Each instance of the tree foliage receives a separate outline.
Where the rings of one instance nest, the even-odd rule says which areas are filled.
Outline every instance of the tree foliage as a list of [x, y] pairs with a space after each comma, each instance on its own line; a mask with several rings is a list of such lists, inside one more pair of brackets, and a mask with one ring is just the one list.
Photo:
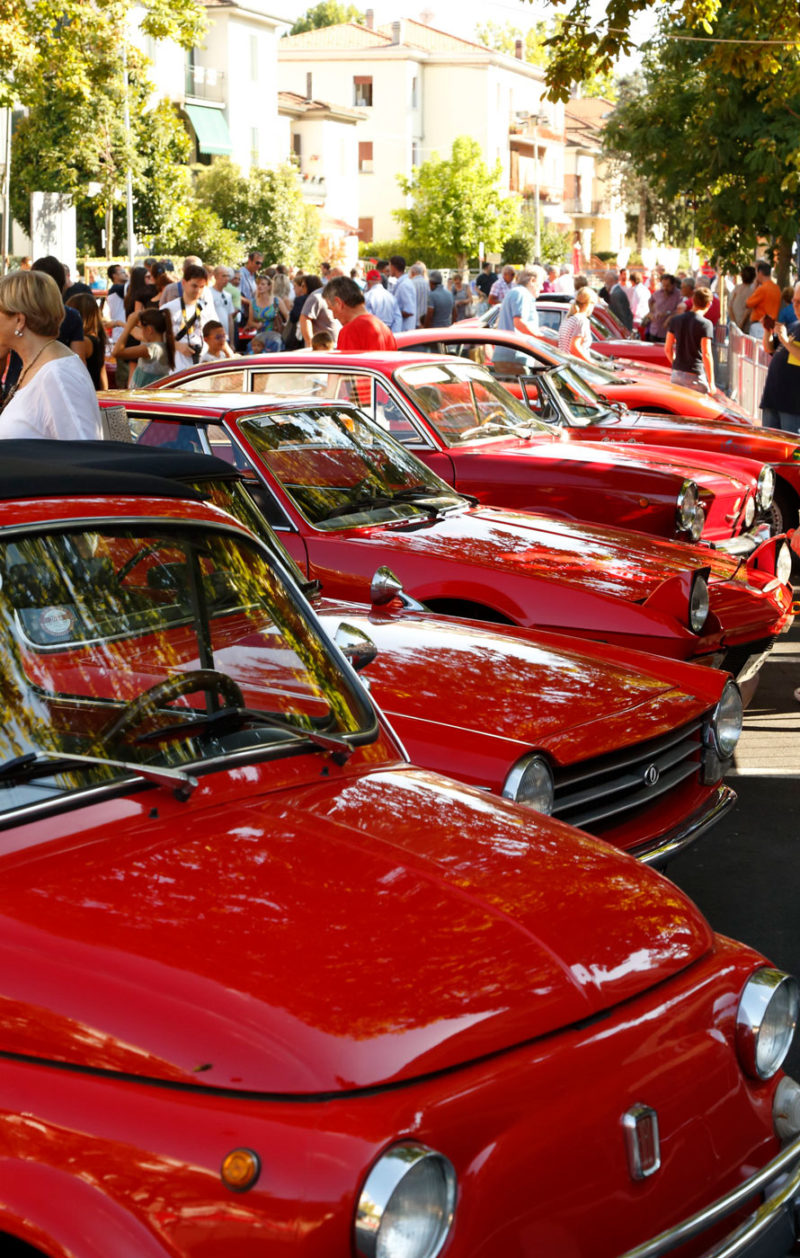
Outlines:
[[515, 265], [523, 265], [539, 261], [550, 263], [562, 263], [566, 258], [569, 250], [570, 233], [560, 230], [551, 223], [543, 224], [540, 229], [540, 248], [538, 260], [536, 253], [535, 224], [531, 215], [523, 212], [519, 231], [503, 242], [501, 252], [504, 260]]
[[[558, 14], [554, 19], [547, 21], [540, 19], [524, 31], [512, 23], [497, 23], [490, 21], [480, 24], [476, 29], [476, 39], [485, 46], [508, 55], [515, 55], [516, 40], [521, 40], [523, 45], [523, 58], [526, 62], [544, 68], [548, 66], [552, 56], [551, 41], [561, 39], [563, 32], [563, 18]], [[586, 76], [581, 81], [582, 95], [614, 100], [616, 96], [615, 79], [611, 69], [600, 70], [596, 65], [587, 67]]]
[[323, 0], [309, 9], [306, 13], [296, 20], [288, 34], [293, 35], [341, 23], [352, 22], [363, 23], [366, 15], [354, 5], [339, 3], [338, 0]]
[[[611, 73], [618, 57], [636, 52], [632, 32], [632, 21], [644, 13], [659, 12], [664, 30], [669, 30], [675, 42], [681, 33], [684, 52], [689, 46], [688, 39], [704, 42], [705, 54], [719, 84], [735, 78], [750, 91], [761, 93], [763, 101], [790, 103], [795, 90], [800, 44], [800, 6], [793, 4], [770, 8], [760, 0], [607, 0], [603, 17], [585, 0], [548, 0], [554, 7], [566, 9], [559, 34], [548, 39], [551, 52], [546, 73], [551, 99], [567, 101], [573, 84], [585, 81], [593, 73]], [[788, 56], [795, 61], [790, 83], [780, 82]], [[729, 43], [720, 43], [727, 25], [732, 22], [739, 34]], [[784, 41], [789, 47], [766, 41]]]
[[261, 250], [265, 257], [275, 262], [286, 260], [296, 261], [313, 259], [314, 248], [310, 241], [316, 225], [316, 216], [309, 213], [298, 185], [294, 167], [289, 164], [272, 169], [253, 168], [246, 177], [238, 165], [228, 158], [218, 158], [211, 166], [199, 168], [195, 188], [198, 201], [217, 215], [225, 227], [235, 233], [245, 248]]
[[[780, 17], [765, 11], [758, 22], [752, 17], [744, 25], [738, 5], [715, 17], [712, 28], [716, 38], [732, 42], [715, 44], [675, 38], [688, 32], [666, 19], [644, 55], [642, 89], [621, 101], [606, 126], [606, 145], [610, 155], [622, 155], [664, 205], [682, 206], [685, 225], [693, 206], [698, 233], [723, 262], [737, 266], [752, 256], [758, 238], [774, 241], [785, 262], [798, 229], [797, 195], [800, 167], [796, 112], [783, 101], [784, 92], [800, 90], [800, 64], [793, 49], [770, 47], [768, 57], [782, 83], [776, 85], [774, 73], [764, 80], [743, 69], [738, 41], [758, 31], [764, 40], [780, 29]], [[720, 58], [729, 66], [724, 91], [719, 90]]]
[[469, 136], [460, 136], [454, 141], [450, 158], [433, 156], [418, 167], [410, 179], [399, 175], [398, 182], [412, 204], [393, 213], [403, 227], [405, 236], [424, 248], [447, 255], [462, 269], [469, 257], [476, 257], [482, 241], [487, 252], [498, 251], [503, 241], [518, 229], [520, 212], [518, 199], [502, 195], [498, 186], [502, 168], [499, 161], [491, 170], [484, 161], [480, 144]]

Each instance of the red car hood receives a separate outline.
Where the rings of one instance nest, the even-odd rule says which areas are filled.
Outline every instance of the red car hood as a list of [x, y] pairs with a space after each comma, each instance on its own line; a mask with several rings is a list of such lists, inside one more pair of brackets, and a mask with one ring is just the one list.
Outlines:
[[734, 420], [701, 418], [666, 414], [649, 414], [643, 411], [631, 410], [627, 414], [610, 416], [601, 424], [591, 428], [610, 436], [617, 429], [654, 432], [662, 431], [669, 434], [669, 445], [680, 445], [680, 436], [685, 435], [689, 446], [694, 447], [696, 439], [701, 439], [701, 448], [712, 448], [716, 451], [747, 457], [760, 462], [792, 462], [800, 444], [797, 437], [779, 430], [745, 425]]
[[754, 459], [728, 457], [723, 452], [706, 455], [704, 451], [688, 450], [677, 451], [666, 447], [610, 445], [601, 440], [572, 442], [565, 433], [563, 439], [550, 442], [527, 442], [522, 439], [501, 440], [483, 444], [480, 448], [485, 456], [494, 458], [551, 460], [556, 456], [560, 462], [608, 463], [613, 458], [613, 468], [627, 468], [634, 471], [644, 469], [673, 476], [676, 493], [686, 478], [694, 480], [700, 488], [719, 494], [741, 493], [754, 486], [760, 467]]
[[488, 506], [443, 516], [432, 528], [415, 531], [395, 531], [385, 527], [353, 533], [348, 545], [360, 546], [373, 531], [380, 544], [381, 558], [375, 561], [391, 564], [392, 547], [406, 554], [413, 550], [432, 567], [437, 561], [488, 568], [507, 577], [536, 575], [541, 580], [573, 586], [577, 581], [585, 590], [638, 602], [645, 600], [664, 580], [677, 574], [710, 567], [713, 574], [728, 578], [737, 565], [720, 553], [605, 527], [510, 511]]
[[260, 1093], [315, 1094], [375, 1086], [449, 1068], [590, 1018], [676, 974], [709, 950], [713, 935], [697, 909], [670, 882], [577, 832], [437, 776], [399, 767], [362, 775], [333, 775], [305, 788], [265, 795], [235, 808], [188, 809], [184, 826], [156, 824], [124, 799], [93, 843], [75, 822], [75, 844], [62, 843], [5, 865], [1, 896], [5, 1051], [140, 1077]]
[[609, 663], [587, 643], [572, 651], [565, 639], [516, 628], [512, 631], [425, 615], [372, 616], [356, 605], [321, 599], [315, 609], [332, 637], [342, 621], [361, 630], [375, 643], [379, 654], [362, 675], [370, 682], [372, 696], [390, 718], [398, 714], [459, 729], [490, 731], [493, 738], [517, 740], [526, 747], [558, 747], [567, 757], [575, 745], [575, 731], [592, 740], [595, 756], [606, 750], [606, 730], [613, 748], [619, 746], [621, 724], [634, 713], [639, 737], [646, 722], [650, 736], [694, 717], [714, 702], [722, 683], [714, 670], [692, 668], [695, 689], [684, 690], [655, 659], [628, 653], [628, 664]]

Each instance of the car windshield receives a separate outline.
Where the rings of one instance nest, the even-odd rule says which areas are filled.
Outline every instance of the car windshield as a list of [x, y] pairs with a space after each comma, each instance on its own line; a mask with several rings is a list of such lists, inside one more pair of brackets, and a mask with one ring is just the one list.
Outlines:
[[[524, 435], [532, 430], [548, 432], [548, 426], [536, 420], [528, 408], [482, 366], [464, 360], [444, 363], [421, 363], [399, 369], [394, 377], [409, 398], [426, 417], [447, 445], [453, 447], [468, 442], [517, 434]], [[493, 364], [496, 371], [516, 366], [514, 362], [500, 363], [495, 349]]]
[[400, 523], [464, 506], [466, 501], [373, 421], [355, 408], [307, 406], [285, 411], [243, 416], [236, 425], [268, 470], [277, 479], [308, 521], [318, 529], [333, 530], [374, 523]]
[[[591, 362], [580, 359], [553, 346], [548, 345], [547, 349], [548, 357], [555, 359], [557, 365], [567, 367], [584, 382], [592, 388], [600, 387], [609, 384], [619, 384], [614, 369], [608, 367], [609, 360], [591, 350]], [[602, 400], [598, 398], [598, 405]]]
[[567, 365], [546, 372], [546, 380], [558, 397], [567, 421], [578, 426], [583, 426], [598, 421], [609, 414], [609, 406], [577, 372], [573, 367]]
[[[89, 527], [18, 535], [0, 545], [0, 669], [4, 698], [4, 720], [0, 736], [0, 813], [59, 800], [76, 790], [107, 785], [131, 776], [131, 770], [108, 764], [109, 760], [150, 769], [177, 770], [246, 753], [259, 759], [277, 750], [308, 749], [320, 738], [342, 745], [347, 736], [362, 741], [375, 736], [374, 714], [357, 685], [343, 671], [302, 598], [258, 544], [215, 525], [176, 525], [142, 521], [135, 525], [100, 522]], [[92, 759], [85, 765], [68, 762], [81, 755]]]

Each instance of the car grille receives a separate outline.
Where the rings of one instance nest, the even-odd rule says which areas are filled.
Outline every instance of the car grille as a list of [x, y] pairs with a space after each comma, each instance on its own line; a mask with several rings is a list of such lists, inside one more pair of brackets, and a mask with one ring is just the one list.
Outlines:
[[625, 820], [676, 788], [682, 782], [699, 772], [703, 753], [703, 719], [698, 719], [663, 736], [587, 762], [556, 776], [553, 815], [573, 825], [599, 833], [604, 828]]

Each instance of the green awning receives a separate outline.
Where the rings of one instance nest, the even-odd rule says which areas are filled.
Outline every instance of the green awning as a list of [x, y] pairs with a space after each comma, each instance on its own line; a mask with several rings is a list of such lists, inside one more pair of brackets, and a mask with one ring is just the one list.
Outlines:
[[185, 110], [195, 131], [200, 153], [212, 155], [230, 155], [233, 149], [229, 129], [225, 118], [221, 110], [195, 105], [186, 105]]

